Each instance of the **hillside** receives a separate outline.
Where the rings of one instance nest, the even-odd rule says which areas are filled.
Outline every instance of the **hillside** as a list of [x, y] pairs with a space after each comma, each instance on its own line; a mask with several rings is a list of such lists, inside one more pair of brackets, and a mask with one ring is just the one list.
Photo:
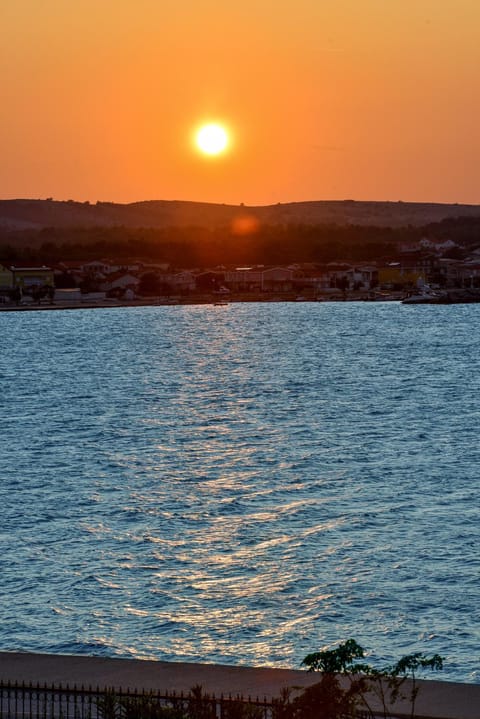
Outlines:
[[250, 207], [182, 201], [147, 201], [125, 204], [101, 202], [94, 204], [67, 201], [18, 199], [14, 200], [0, 200], [0, 228], [7, 230], [40, 229], [47, 227], [110, 227], [114, 226], [158, 228], [196, 226], [208, 228], [227, 226], [236, 218], [244, 216], [254, 217], [262, 224], [276, 225], [301, 224], [375, 225], [381, 227], [421, 226], [451, 217], [480, 217], [480, 205], [439, 204], [431, 203], [339, 201], [314, 201]]

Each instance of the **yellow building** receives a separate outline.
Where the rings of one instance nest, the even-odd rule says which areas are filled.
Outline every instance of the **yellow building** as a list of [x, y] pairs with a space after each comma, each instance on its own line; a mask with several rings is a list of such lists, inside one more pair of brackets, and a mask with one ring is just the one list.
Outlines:
[[13, 274], [9, 268], [5, 266], [0, 264], [0, 289], [8, 289], [13, 287]]
[[410, 285], [415, 286], [417, 283], [423, 276], [420, 272], [411, 270], [397, 266], [388, 266], [379, 268], [378, 273], [378, 282], [380, 286], [387, 285]]
[[13, 276], [13, 286], [23, 289], [28, 289], [35, 286], [47, 286], [54, 287], [54, 274], [52, 269], [45, 266], [39, 267], [15, 267], [11, 266], [11, 272]]

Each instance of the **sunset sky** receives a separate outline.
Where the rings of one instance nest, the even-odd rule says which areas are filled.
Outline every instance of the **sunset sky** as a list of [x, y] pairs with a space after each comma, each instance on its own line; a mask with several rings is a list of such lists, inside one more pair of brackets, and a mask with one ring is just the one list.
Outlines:
[[[0, 0], [0, 198], [24, 197], [126, 202], [148, 199], [177, 199], [254, 205], [317, 199], [399, 200], [480, 203], [480, 1], [476, 0], [205, 0]], [[227, 151], [217, 156], [202, 155], [194, 145], [193, 134], [204, 122], [223, 122], [232, 139]]]

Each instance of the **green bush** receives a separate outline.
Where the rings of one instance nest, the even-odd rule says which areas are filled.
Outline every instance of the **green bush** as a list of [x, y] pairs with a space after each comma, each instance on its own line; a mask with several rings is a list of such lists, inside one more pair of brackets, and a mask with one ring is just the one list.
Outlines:
[[[391, 716], [392, 707], [400, 700], [405, 700], [410, 703], [410, 718], [415, 719], [415, 705], [419, 690], [416, 680], [419, 670], [439, 670], [443, 668], [443, 659], [437, 653], [429, 657], [419, 652], [407, 655], [394, 664], [378, 669], [365, 662], [357, 661], [365, 658], [365, 651], [355, 640], [349, 639], [335, 649], [308, 654], [302, 662], [310, 671], [322, 671], [322, 678], [319, 683], [305, 690], [303, 694], [291, 703], [298, 711], [291, 716], [300, 719], [310, 719], [316, 716], [328, 719], [350, 719], [358, 716], [374, 718], [380, 715], [387, 719]], [[376, 707], [371, 706], [376, 698]]]

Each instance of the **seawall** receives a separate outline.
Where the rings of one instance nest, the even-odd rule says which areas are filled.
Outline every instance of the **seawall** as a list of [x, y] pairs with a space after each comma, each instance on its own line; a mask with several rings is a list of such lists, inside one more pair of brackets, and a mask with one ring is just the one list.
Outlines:
[[[163, 691], [187, 692], [194, 686], [200, 684], [206, 693], [227, 694], [264, 698], [278, 697], [284, 687], [302, 688], [317, 683], [318, 675], [304, 671], [276, 668], [257, 668], [208, 664], [94, 657], [6, 652], [0, 652], [0, 681], [34, 683], [76, 686], [84, 686]], [[420, 689], [416, 707], [416, 716], [427, 719], [480, 719], [480, 685], [425, 680], [419, 681]], [[397, 713], [409, 716], [409, 706], [398, 706]]]

